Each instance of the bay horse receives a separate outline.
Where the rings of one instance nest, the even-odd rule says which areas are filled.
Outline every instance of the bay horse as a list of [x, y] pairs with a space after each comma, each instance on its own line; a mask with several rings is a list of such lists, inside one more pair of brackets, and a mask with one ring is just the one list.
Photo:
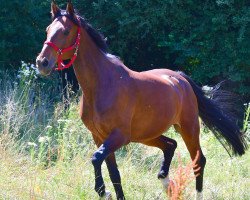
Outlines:
[[[205, 124], [219, 139], [223, 138], [224, 146], [236, 155], [243, 155], [247, 147], [244, 137], [237, 125], [221, 108], [219, 103], [207, 97], [199, 86], [194, 83], [188, 76], [181, 72], [177, 72], [166, 69], [158, 69], [141, 72], [135, 72], [126, 67], [118, 57], [108, 54], [106, 42], [101, 34], [76, 13], [71, 2], [68, 2], [66, 10], [61, 10], [52, 0], [51, 8], [52, 22], [47, 28], [47, 39], [41, 51], [36, 60], [37, 67], [43, 75], [49, 75], [57, 63], [57, 70], [68, 68], [73, 63], [75, 73], [83, 93], [80, 104], [80, 115], [83, 122], [91, 132], [95, 143], [99, 149], [93, 153], [92, 160], [95, 173], [95, 190], [100, 197], [109, 199], [110, 195], [106, 190], [102, 175], [101, 166], [105, 160], [115, 190], [117, 199], [125, 199], [123, 190], [114, 152], [123, 146], [131, 142], [136, 142], [161, 149], [164, 156], [158, 177], [166, 188], [169, 181], [168, 175], [170, 164], [177, 145], [176, 141], [163, 135], [164, 132], [172, 126], [179, 132], [185, 143], [192, 159], [195, 163], [194, 171], [196, 178], [197, 199], [202, 199], [203, 176], [206, 159], [202, 152], [199, 139], [200, 130], [199, 115]], [[62, 62], [67, 59], [71, 59], [68, 65]]]

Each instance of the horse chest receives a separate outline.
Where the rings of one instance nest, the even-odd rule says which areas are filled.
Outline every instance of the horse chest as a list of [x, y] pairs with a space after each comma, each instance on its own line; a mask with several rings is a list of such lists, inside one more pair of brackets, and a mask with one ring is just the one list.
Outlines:
[[101, 136], [101, 138], [106, 138], [107, 136], [116, 125], [118, 123], [114, 120], [116, 119], [116, 115], [114, 114], [115, 110], [115, 105], [111, 103], [108, 103], [104, 101], [99, 101], [99, 104], [95, 103], [96, 104], [89, 104], [86, 102], [82, 102], [81, 109], [81, 118], [86, 127], [93, 133], [99, 133], [97, 134]]

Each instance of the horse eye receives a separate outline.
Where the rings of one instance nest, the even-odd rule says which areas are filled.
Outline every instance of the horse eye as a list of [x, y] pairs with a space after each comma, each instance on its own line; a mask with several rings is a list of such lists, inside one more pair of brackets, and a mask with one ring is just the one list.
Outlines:
[[69, 36], [70, 31], [68, 30], [66, 30], [62, 33], [67, 36], [68, 34]]

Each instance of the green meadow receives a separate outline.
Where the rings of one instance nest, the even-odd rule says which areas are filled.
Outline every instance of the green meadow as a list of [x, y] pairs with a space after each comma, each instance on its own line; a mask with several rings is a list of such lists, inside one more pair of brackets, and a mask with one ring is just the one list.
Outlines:
[[[6, 79], [1, 81], [0, 114], [0, 199], [46, 199], [51, 200], [70, 199], [93, 200], [99, 198], [94, 190], [94, 173], [90, 158], [96, 149], [90, 133], [80, 120], [79, 113], [79, 94], [74, 95], [66, 101], [60, 100], [61, 94], [53, 90], [53, 77], [42, 80], [34, 75], [34, 71], [24, 64], [25, 69], [20, 70], [18, 80], [5, 74]], [[202, 126], [201, 131], [201, 145], [207, 160], [204, 182], [204, 199], [225, 200], [250, 200], [250, 154], [249, 150], [241, 157], [230, 157], [211, 132]], [[118, 164], [122, 179], [123, 189], [128, 200], [138, 200], [167, 199], [166, 191], [162, 191], [162, 186], [157, 176], [163, 154], [159, 149], [132, 143], [116, 152]], [[189, 155], [181, 137], [173, 128], [163, 134], [177, 140], [178, 146], [170, 169], [170, 179], [174, 179], [179, 169], [190, 165]], [[195, 179], [191, 170], [188, 175], [188, 182], [183, 193], [182, 199], [194, 199], [195, 193]], [[115, 193], [104, 162], [103, 170], [106, 187], [115, 198]], [[244, 125], [249, 138], [249, 105], [247, 106]], [[45, 83], [50, 81], [50, 87]], [[67, 103], [68, 108], [64, 109]]]

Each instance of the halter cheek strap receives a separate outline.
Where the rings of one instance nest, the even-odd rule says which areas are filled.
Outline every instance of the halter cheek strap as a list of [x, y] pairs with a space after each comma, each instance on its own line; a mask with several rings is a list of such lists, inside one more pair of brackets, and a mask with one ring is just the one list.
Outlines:
[[[62, 49], [60, 48], [52, 42], [51, 41], [47, 41], [43, 44], [46, 44], [51, 47], [57, 52], [58, 56], [57, 60], [58, 64], [57, 68], [54, 69], [57, 70], [61, 70], [69, 68], [74, 62], [77, 56], [78, 51], [80, 43], [80, 26], [78, 26], [77, 33], [76, 41], [75, 42], [72, 46], [65, 48]], [[74, 50], [74, 54], [69, 63], [65, 65], [62, 58], [63, 57], [63, 53], [70, 51], [73, 50]]]

